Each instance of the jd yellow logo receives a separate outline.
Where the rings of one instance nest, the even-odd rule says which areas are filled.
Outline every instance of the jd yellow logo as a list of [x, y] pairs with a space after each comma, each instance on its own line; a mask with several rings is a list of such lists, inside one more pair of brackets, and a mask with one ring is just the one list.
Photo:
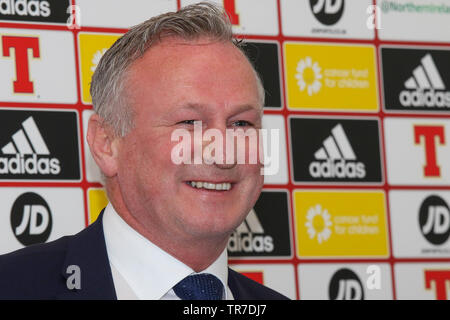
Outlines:
[[388, 253], [385, 200], [383, 191], [370, 191], [366, 192], [354, 191], [327, 191], [297, 190], [294, 193], [294, 202], [296, 222], [297, 248], [298, 256], [310, 258], [321, 257], [386, 257]]
[[93, 223], [98, 217], [102, 209], [105, 208], [108, 203], [108, 201], [105, 190], [101, 188], [91, 188], [88, 190], [88, 194], [89, 220], [89, 224]]
[[121, 35], [119, 34], [105, 34], [83, 33], [79, 33], [79, 54], [80, 58], [81, 80], [82, 102], [86, 104], [91, 104], [92, 101], [89, 90], [92, 76], [102, 56]]
[[377, 111], [378, 107], [375, 53], [373, 46], [318, 45], [314, 44], [285, 43], [285, 63], [287, 82], [287, 98], [289, 108], [294, 109], [317, 110], [326, 110]]

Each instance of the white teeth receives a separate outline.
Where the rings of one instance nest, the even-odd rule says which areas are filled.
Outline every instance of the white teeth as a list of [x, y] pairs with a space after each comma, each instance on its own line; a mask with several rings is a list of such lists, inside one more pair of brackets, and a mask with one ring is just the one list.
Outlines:
[[226, 191], [231, 189], [231, 183], [219, 183], [217, 184], [206, 182], [192, 181], [188, 183], [193, 187], [198, 188], [203, 188], [211, 190], [224, 190]]

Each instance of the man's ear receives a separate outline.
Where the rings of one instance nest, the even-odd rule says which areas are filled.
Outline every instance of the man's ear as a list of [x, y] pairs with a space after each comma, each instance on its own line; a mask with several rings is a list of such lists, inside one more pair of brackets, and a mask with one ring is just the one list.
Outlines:
[[118, 142], [119, 138], [114, 135], [111, 129], [107, 126], [99, 115], [93, 114], [89, 120], [87, 134], [87, 141], [94, 159], [100, 169], [106, 177], [112, 177], [117, 174], [118, 166]]

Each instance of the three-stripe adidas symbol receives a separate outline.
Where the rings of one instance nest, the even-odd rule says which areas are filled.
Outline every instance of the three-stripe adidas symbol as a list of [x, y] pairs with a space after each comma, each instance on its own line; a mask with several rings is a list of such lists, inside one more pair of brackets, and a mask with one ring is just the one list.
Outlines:
[[21, 123], [24, 130], [21, 129], [12, 135], [12, 140], [14, 141], [8, 143], [1, 149], [3, 154], [31, 154], [35, 153], [41, 155], [49, 155], [50, 153], [34, 120], [31, 116]]
[[331, 135], [326, 138], [323, 142], [323, 146], [318, 149], [314, 154], [314, 158], [320, 161], [312, 161], [309, 167], [309, 171], [312, 177], [317, 178], [358, 178], [362, 179], [366, 176], [365, 165], [361, 162], [357, 162], [357, 157], [341, 124], [337, 124], [331, 131]]
[[236, 230], [236, 232], [240, 234], [245, 233], [251, 233], [249, 232], [256, 233], [264, 233], [264, 230], [258, 218], [254, 209], [252, 208], [245, 220], [241, 223]]
[[427, 106], [428, 107], [450, 107], [450, 92], [443, 92], [446, 88], [444, 83], [433, 59], [431, 54], [427, 53], [421, 60], [421, 64], [413, 70], [412, 75], [405, 81], [404, 85], [407, 90], [400, 91], [399, 99], [401, 104], [406, 107], [410, 106], [421, 107]]
[[421, 64], [413, 70], [413, 75], [405, 83], [405, 87], [408, 89], [415, 89], [419, 88], [424, 89], [429, 89], [433, 88], [437, 90], [441, 90], [445, 89], [445, 87], [441, 77], [432, 58], [430, 54], [426, 54], [421, 60]]
[[237, 227], [235, 232], [231, 235], [228, 244], [228, 250], [231, 252], [272, 252], [274, 249], [273, 238], [268, 235], [264, 235], [264, 230], [258, 217], [253, 207], [244, 221]]
[[59, 174], [61, 170], [59, 160], [56, 158], [49, 158], [50, 152], [33, 118], [31, 116], [22, 122], [22, 128], [15, 132], [11, 137], [11, 141], [2, 147], [1, 150], [6, 157], [0, 157], [0, 174]]
[[332, 135], [326, 138], [323, 143], [324, 147], [320, 148], [314, 155], [315, 158], [319, 160], [333, 159], [357, 160], [352, 147], [343, 129], [341, 124], [337, 124], [331, 131]]

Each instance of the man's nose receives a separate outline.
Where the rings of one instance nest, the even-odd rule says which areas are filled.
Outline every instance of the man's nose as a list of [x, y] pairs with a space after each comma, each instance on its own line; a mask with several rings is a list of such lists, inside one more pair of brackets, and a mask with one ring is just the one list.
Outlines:
[[237, 163], [237, 160], [235, 146], [233, 139], [229, 137], [227, 142], [227, 128], [226, 124], [216, 123], [215, 125], [208, 128], [205, 133], [205, 138], [207, 138], [203, 140], [203, 159], [204, 163], [211, 164], [221, 169], [231, 169], [235, 167]]

